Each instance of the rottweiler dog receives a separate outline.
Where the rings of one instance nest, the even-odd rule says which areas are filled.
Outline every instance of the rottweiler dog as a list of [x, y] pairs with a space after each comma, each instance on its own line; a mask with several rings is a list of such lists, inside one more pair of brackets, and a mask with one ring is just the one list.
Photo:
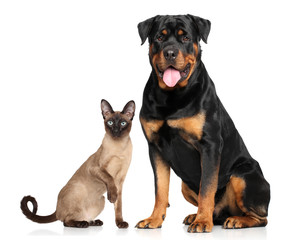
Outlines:
[[210, 30], [211, 25], [210, 21], [193, 15], [170, 15], [162, 16], [158, 15], [139, 23], [137, 28], [143, 45], [148, 38], [149, 44], [149, 59], [152, 67], [152, 71], [144, 90], [140, 119], [143, 131], [148, 143], [151, 164], [154, 172], [155, 186], [155, 202], [154, 209], [150, 217], [139, 222], [135, 227], [140, 228], [160, 228], [166, 216], [166, 209], [169, 205], [168, 196], [169, 192], [170, 168], [182, 179], [182, 192], [185, 199], [199, 208], [196, 214], [189, 215], [184, 219], [183, 224], [189, 225], [188, 232], [211, 232], [214, 224], [222, 224], [225, 229], [265, 226], [267, 222], [268, 207], [270, 199], [270, 186], [264, 177], [258, 162], [252, 158], [235, 126], [216, 93], [214, 84], [209, 76], [201, 59], [201, 51], [200, 40], [206, 43]]

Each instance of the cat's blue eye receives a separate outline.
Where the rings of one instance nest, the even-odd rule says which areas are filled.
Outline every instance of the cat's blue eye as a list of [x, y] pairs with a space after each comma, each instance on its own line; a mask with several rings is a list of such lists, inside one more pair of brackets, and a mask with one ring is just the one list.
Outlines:
[[122, 123], [121, 121], [121, 126], [124, 126], [128, 123], [124, 121]]
[[114, 125], [113, 124], [113, 121], [109, 121], [106, 123], [110, 126]]

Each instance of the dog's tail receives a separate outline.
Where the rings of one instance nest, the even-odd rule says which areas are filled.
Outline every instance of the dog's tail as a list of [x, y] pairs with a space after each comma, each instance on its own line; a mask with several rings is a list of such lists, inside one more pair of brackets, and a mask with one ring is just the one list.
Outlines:
[[[37, 201], [36, 201], [34, 197], [30, 196], [26, 196], [21, 200], [21, 204], [20, 206], [23, 213], [26, 217], [32, 221], [39, 223], [50, 223], [56, 221], [57, 221], [56, 214], [56, 210], [53, 214], [46, 216], [42, 216], [36, 215], [36, 214], [38, 207]], [[29, 202], [31, 202], [33, 205], [33, 211], [31, 212], [27, 204]]]

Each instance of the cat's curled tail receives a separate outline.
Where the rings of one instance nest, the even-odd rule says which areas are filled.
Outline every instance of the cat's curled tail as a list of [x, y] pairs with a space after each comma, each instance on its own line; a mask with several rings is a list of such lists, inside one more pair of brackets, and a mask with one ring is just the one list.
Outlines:
[[[53, 214], [46, 216], [42, 216], [36, 215], [38, 207], [38, 206], [37, 202], [35, 198], [31, 196], [25, 196], [21, 201], [21, 206], [20, 206], [23, 213], [26, 217], [32, 221], [39, 223], [50, 223], [58, 220], [56, 217], [56, 210]], [[27, 204], [29, 202], [31, 202], [33, 205], [33, 211], [31, 212]]]

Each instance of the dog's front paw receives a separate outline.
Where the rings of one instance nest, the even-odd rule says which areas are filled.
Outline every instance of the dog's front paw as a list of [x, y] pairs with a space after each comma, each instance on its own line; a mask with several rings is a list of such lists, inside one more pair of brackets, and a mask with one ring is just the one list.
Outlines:
[[144, 229], [150, 229], [161, 228], [163, 220], [164, 220], [164, 216], [160, 217], [151, 217], [143, 220], [139, 222], [138, 223], [135, 227], [137, 228]]
[[188, 225], [192, 224], [195, 219], [197, 215], [198, 214], [191, 214], [186, 217], [185, 218], [183, 222], [183, 224]]
[[206, 232], [211, 232], [213, 227], [213, 222], [208, 220], [199, 220], [195, 219], [190, 225], [187, 230], [188, 232], [192, 232], [196, 233], [195, 232], [199, 233]]

